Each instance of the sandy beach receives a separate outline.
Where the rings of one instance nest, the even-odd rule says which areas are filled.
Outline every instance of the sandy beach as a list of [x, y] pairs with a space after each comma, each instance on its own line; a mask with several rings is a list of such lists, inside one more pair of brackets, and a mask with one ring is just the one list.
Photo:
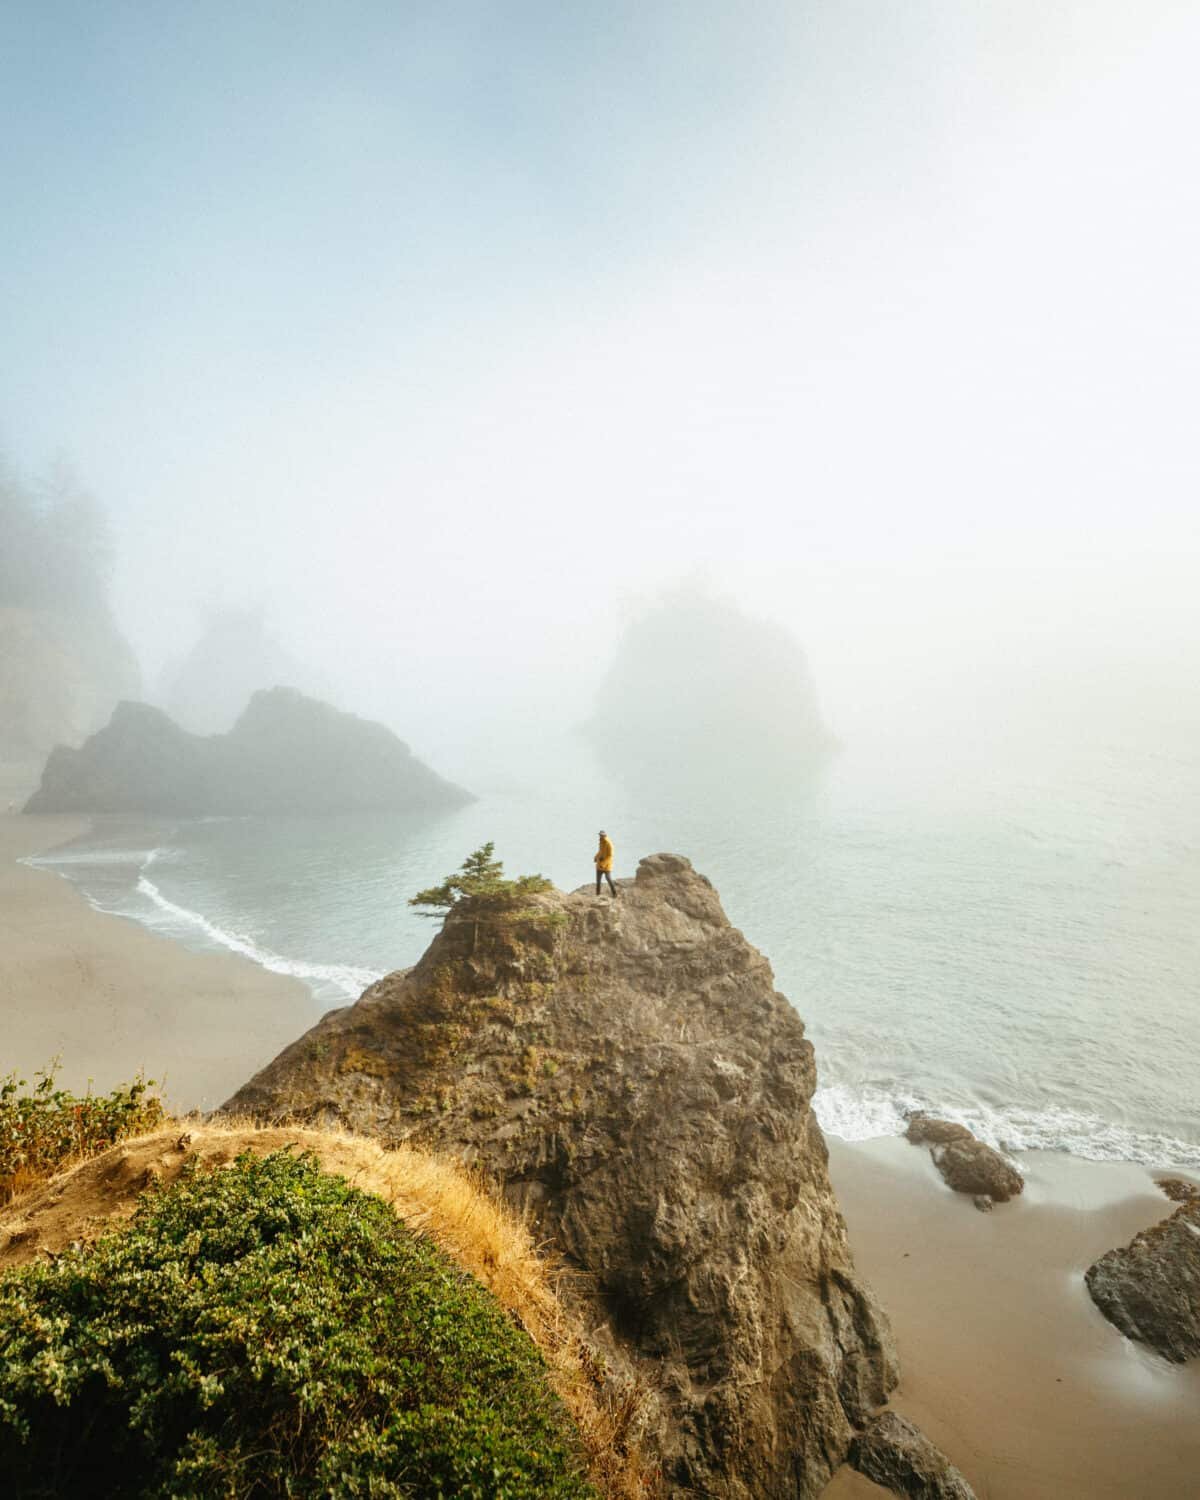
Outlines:
[[139, 1070], [162, 1083], [167, 1103], [176, 1111], [213, 1108], [318, 1018], [319, 1011], [308, 989], [298, 981], [268, 972], [238, 955], [196, 954], [127, 920], [97, 912], [59, 875], [17, 863], [22, 857], [66, 843], [87, 828], [85, 819], [0, 814], [0, 1075], [13, 1071], [32, 1081], [34, 1071], [61, 1057], [60, 1080], [81, 1090], [90, 1078], [101, 1092], [129, 1079]]
[[[937, 1442], [985, 1500], [1185, 1500], [1200, 1496], [1200, 1361], [1177, 1367], [1123, 1337], [1097, 1310], [1086, 1291], [1082, 1273], [1097, 1257], [1175, 1210], [1144, 1167], [1119, 1163], [1094, 1163], [1054, 1153], [1027, 1153], [1018, 1158], [1027, 1186], [1022, 1196], [985, 1214], [943, 1184], [925, 1148], [891, 1139], [855, 1144], [830, 1140], [831, 1176], [846, 1218], [855, 1259], [890, 1314], [901, 1358], [902, 1378], [892, 1404]], [[845, 1468], [826, 1491], [831, 1500], [864, 1500], [887, 1493]]]

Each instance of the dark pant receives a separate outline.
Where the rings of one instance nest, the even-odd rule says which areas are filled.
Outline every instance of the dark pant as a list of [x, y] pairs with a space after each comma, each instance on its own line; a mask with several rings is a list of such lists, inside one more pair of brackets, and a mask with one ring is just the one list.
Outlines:
[[596, 874], [596, 893], [598, 896], [601, 892], [601, 883], [602, 879], [607, 880], [610, 891], [614, 897], [618, 894], [610, 872], [597, 869]]

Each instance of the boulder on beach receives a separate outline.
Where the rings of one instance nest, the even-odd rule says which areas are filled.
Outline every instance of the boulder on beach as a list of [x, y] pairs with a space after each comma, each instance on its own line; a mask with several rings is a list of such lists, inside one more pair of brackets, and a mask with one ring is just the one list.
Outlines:
[[975, 1500], [975, 1493], [962, 1474], [948, 1459], [913, 1423], [891, 1411], [885, 1411], [871, 1421], [865, 1431], [856, 1436], [851, 1448], [850, 1462], [860, 1473], [885, 1489], [918, 1500]]
[[1109, 1251], [1088, 1269], [1085, 1278], [1088, 1291], [1101, 1312], [1127, 1337], [1146, 1344], [1175, 1364], [1200, 1356], [1200, 1197], [1187, 1199], [1169, 1218], [1137, 1234], [1129, 1245]]
[[907, 1139], [913, 1142], [930, 1144], [932, 1157], [943, 1178], [953, 1190], [975, 1197], [977, 1207], [988, 1210], [994, 1202], [1005, 1202], [1023, 1191], [1024, 1180], [1019, 1171], [1001, 1154], [977, 1139], [968, 1128], [956, 1122], [938, 1119], [919, 1112], [910, 1118], [906, 1132]]
[[1178, 1203], [1184, 1203], [1200, 1198], [1200, 1185], [1190, 1180], [1177, 1177], [1161, 1177], [1156, 1179], [1156, 1184], [1169, 1199]]
[[769, 964], [727, 920], [714, 887], [679, 855], [644, 858], [616, 901], [550, 889], [512, 902], [462, 901], [415, 968], [383, 977], [354, 1005], [326, 1017], [251, 1080], [224, 1107], [235, 1115], [337, 1125], [460, 1158], [496, 1185], [573, 1273], [565, 1282], [604, 1369], [652, 1389], [645, 1440], [673, 1495], [748, 1500], [815, 1500], [898, 1379], [896, 1355], [886, 1319], [853, 1264], [843, 1220], [828, 1177], [826, 1144], [810, 1107], [816, 1080], [813, 1050], [798, 1014], [776, 990]]

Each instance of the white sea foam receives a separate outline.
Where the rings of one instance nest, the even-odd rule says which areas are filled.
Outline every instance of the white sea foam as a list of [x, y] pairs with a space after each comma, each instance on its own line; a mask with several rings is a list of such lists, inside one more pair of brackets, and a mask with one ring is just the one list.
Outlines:
[[88, 846], [80, 848], [68, 847], [64, 849], [24, 857], [18, 862], [30, 867], [50, 869], [78, 866], [95, 867], [142, 866], [150, 856], [161, 851], [141, 849], [109, 848]]
[[1182, 1140], [1164, 1132], [1140, 1131], [1122, 1123], [1105, 1120], [1085, 1112], [1059, 1107], [1048, 1107], [1039, 1111], [1015, 1109], [1000, 1113], [980, 1111], [978, 1123], [969, 1118], [964, 1121], [985, 1141], [1008, 1151], [1052, 1149], [1095, 1160], [1131, 1161], [1154, 1167], [1200, 1167], [1200, 1143]]
[[846, 1085], [836, 1084], [818, 1088], [813, 1097], [812, 1106], [823, 1131], [846, 1141], [864, 1140], [903, 1134], [906, 1121], [900, 1101], [873, 1091], [856, 1092]]
[[202, 914], [171, 901], [143, 871], [152, 860], [148, 858], [137, 881], [137, 891], [168, 919], [164, 926], [176, 924], [201, 933], [215, 945], [248, 958], [269, 971], [298, 978], [307, 983], [320, 998], [332, 996], [356, 1000], [363, 990], [383, 976], [380, 972], [352, 965], [324, 964], [285, 957], [261, 946], [251, 937], [230, 931], [212, 922]]
[[[1025, 817], [984, 850], [970, 833], [953, 838], [924, 818], [880, 818], [869, 804], [830, 808], [810, 832], [839, 879], [815, 879], [804, 861], [765, 888], [759, 879], [763, 851], [753, 830], [728, 837], [718, 808], [712, 828], [701, 828], [729, 909], [757, 913], [754, 939], [776, 960], [782, 987], [823, 1018], [822, 1082], [813, 1104], [827, 1132], [851, 1140], [897, 1135], [914, 1108], [961, 1121], [983, 1139], [1009, 1152], [1042, 1148], [1088, 1157], [1200, 1171], [1200, 1136], [1186, 1060], [1195, 1050], [1196, 1014], [1184, 978], [1195, 967], [1190, 914], [1195, 846], [1155, 834], [1146, 848], [1174, 861], [1167, 884], [1157, 881], [1157, 854], [1136, 881], [1130, 867], [1113, 881], [1110, 844], [1092, 849], [1094, 817], [1085, 823], [1085, 855], [1064, 874], [1057, 863], [1074, 844], [1056, 801], [1044, 823]], [[137, 920], [193, 947], [227, 950], [306, 983], [324, 1005], [343, 1005], [378, 975], [361, 966], [311, 962], [266, 947], [297, 953], [412, 957], [421, 935], [395, 910], [397, 895], [460, 855], [458, 827], [425, 839], [417, 864], [403, 849], [393, 858], [360, 829], [314, 827], [306, 843], [293, 824], [263, 821], [248, 835], [238, 826], [197, 837], [193, 824], [115, 833], [123, 847], [74, 846], [28, 859], [73, 880], [97, 909]], [[275, 910], [271, 871], [298, 858], [331, 895], [304, 928]], [[565, 870], [570, 867], [557, 811], [497, 800], [488, 810], [526, 837], [530, 818], [541, 818], [537, 834]], [[881, 861], [895, 883], [913, 882], [921, 899], [904, 912], [879, 897]], [[1174, 791], [1161, 821], [1167, 831], [1189, 824]], [[225, 880], [218, 908], [191, 881], [202, 874], [206, 893]], [[1147, 787], [1141, 763], [1131, 769], [1128, 787]], [[940, 913], [935, 926], [917, 924], [917, 910]], [[194, 842], [203, 855], [198, 872], [191, 869]], [[1014, 920], [1025, 937], [1013, 945]]]
[[1002, 1151], [1055, 1150], [1097, 1161], [1130, 1161], [1153, 1167], [1200, 1167], [1200, 1143], [1185, 1141], [1165, 1133], [1140, 1131], [1075, 1110], [1053, 1107], [1038, 1111], [1015, 1109], [1001, 1112], [980, 1104], [967, 1108], [948, 1106], [901, 1091], [890, 1093], [873, 1087], [857, 1090], [841, 1083], [818, 1088], [813, 1098], [813, 1108], [824, 1132], [844, 1140], [853, 1141], [903, 1134], [909, 1113], [917, 1109], [967, 1125], [979, 1139]]

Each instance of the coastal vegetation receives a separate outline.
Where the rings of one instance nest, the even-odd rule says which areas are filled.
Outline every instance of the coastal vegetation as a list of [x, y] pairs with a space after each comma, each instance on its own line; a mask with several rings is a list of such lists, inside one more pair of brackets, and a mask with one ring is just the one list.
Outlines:
[[0, 605], [95, 618], [106, 615], [108, 608], [108, 583], [113, 561], [113, 547], [107, 519], [98, 503], [63, 465], [36, 485], [26, 484], [0, 461], [0, 523], [6, 543], [0, 553]]
[[[610, 1379], [589, 1348], [559, 1293], [564, 1271], [532, 1238], [529, 1227], [457, 1163], [404, 1145], [390, 1148], [338, 1129], [262, 1128], [236, 1119], [206, 1123], [165, 1119], [159, 1129], [127, 1140], [23, 1191], [0, 1214], [0, 1308], [16, 1305], [3, 1300], [37, 1268], [63, 1267], [54, 1296], [86, 1312], [71, 1289], [92, 1287], [91, 1313], [99, 1317], [90, 1348], [113, 1335], [107, 1301], [99, 1296], [98, 1266], [115, 1268], [131, 1282], [138, 1275], [167, 1295], [174, 1267], [181, 1277], [189, 1265], [195, 1275], [187, 1290], [195, 1329], [266, 1324], [274, 1304], [294, 1297], [283, 1274], [253, 1273], [248, 1261], [238, 1295], [263, 1306], [232, 1305], [233, 1270], [170, 1247], [154, 1216], [172, 1184], [202, 1183], [242, 1173], [241, 1205], [251, 1221], [266, 1216], [253, 1233], [265, 1238], [289, 1211], [275, 1169], [255, 1179], [246, 1153], [261, 1157], [295, 1151], [343, 1184], [349, 1182], [377, 1208], [337, 1207], [338, 1194], [326, 1185], [315, 1194], [331, 1216], [334, 1242], [341, 1235], [336, 1215], [347, 1212], [369, 1227], [381, 1209], [427, 1250], [436, 1250], [464, 1285], [474, 1288], [500, 1310], [507, 1326], [528, 1336], [539, 1353], [527, 1361], [528, 1344], [518, 1363], [541, 1388], [530, 1409], [545, 1416], [559, 1436], [564, 1468], [548, 1494], [604, 1495], [609, 1500], [640, 1500], [657, 1493], [657, 1481], [633, 1437], [640, 1418], [641, 1392]], [[24, 1409], [32, 1398], [37, 1349], [13, 1341], [15, 1333], [30, 1326], [0, 1313], [0, 1400]], [[328, 1490], [305, 1488], [299, 1479], [286, 1493], [389, 1494], [421, 1495], [438, 1491], [395, 1489], [375, 1470], [367, 1487], [346, 1467], [347, 1480]], [[39, 1489], [30, 1482], [14, 1494], [149, 1493], [145, 1486], [91, 1489], [53, 1481]], [[313, 1236], [301, 1212], [280, 1235], [277, 1254], [298, 1256]], [[454, 1387], [452, 1363], [441, 1374], [409, 1372], [427, 1388], [439, 1378], [447, 1403], [474, 1401], [471, 1386]], [[309, 1386], [344, 1384], [354, 1373], [344, 1362], [330, 1375], [310, 1365]], [[195, 1388], [190, 1398], [200, 1399], [202, 1369], [170, 1365], [170, 1379]], [[191, 1331], [176, 1321], [173, 1333], [153, 1334], [160, 1352], [169, 1345], [184, 1350]], [[455, 1331], [456, 1314], [446, 1306], [437, 1332], [454, 1347], [470, 1330]], [[529, 1494], [520, 1473], [481, 1492], [496, 1496]], [[172, 1482], [154, 1492], [242, 1495], [246, 1489], [193, 1486], [182, 1491]], [[17, 1442], [11, 1433], [0, 1441], [0, 1471], [7, 1473], [8, 1443]], [[292, 1183], [302, 1202], [311, 1195], [306, 1174]], [[78, 1327], [71, 1359], [82, 1358], [84, 1332]], [[90, 1260], [86, 1247], [101, 1235], [100, 1261]], [[134, 1376], [127, 1367], [120, 1378], [131, 1401]], [[28, 1290], [14, 1294], [29, 1312], [35, 1305]], [[442, 1493], [478, 1494], [457, 1481]], [[119, 1229], [136, 1214], [131, 1241]], [[289, 1236], [302, 1242], [287, 1253], [282, 1241]], [[66, 1347], [47, 1357], [57, 1369]], [[168, 1209], [167, 1218], [178, 1226], [180, 1210]], [[353, 1300], [349, 1283], [335, 1295]], [[81, 1389], [77, 1399], [91, 1402], [95, 1394]], [[466, 1409], [464, 1432], [474, 1419]], [[266, 1190], [250, 1193], [254, 1180]], [[311, 1324], [314, 1340], [323, 1325]]]
[[496, 859], [494, 841], [488, 841], [468, 856], [457, 872], [447, 876], [440, 884], [421, 891], [411, 898], [409, 904], [423, 910], [422, 915], [444, 918], [451, 910], [465, 902], [496, 908], [518, 905], [525, 897], [553, 890], [552, 883], [540, 874], [525, 875], [510, 879], [504, 877], [502, 861]]
[[103, 722], [119, 697], [138, 691], [138, 666], [113, 617], [109, 594], [114, 551], [107, 519], [100, 505], [63, 464], [34, 484], [21, 479], [0, 459], [0, 704], [0, 760], [37, 761], [55, 742], [77, 740]]
[[128, 1227], [43, 1265], [30, 1265], [0, 1281], [0, 1462], [13, 1494], [353, 1495], [557, 1497], [574, 1500], [597, 1494], [585, 1478], [585, 1454], [535, 1344], [490, 1294], [431, 1241], [411, 1231], [388, 1205], [320, 1168], [314, 1155], [283, 1150], [262, 1157], [245, 1152], [224, 1172], [187, 1163], [174, 1184], [148, 1192]]
[[56, 1086], [56, 1073], [53, 1065], [37, 1075], [32, 1088], [13, 1072], [0, 1081], [0, 1207], [10, 1202], [14, 1196], [68, 1164], [94, 1155], [123, 1139], [157, 1128], [165, 1118], [162, 1103], [152, 1091], [155, 1083], [140, 1076], [106, 1094], [76, 1094]]

